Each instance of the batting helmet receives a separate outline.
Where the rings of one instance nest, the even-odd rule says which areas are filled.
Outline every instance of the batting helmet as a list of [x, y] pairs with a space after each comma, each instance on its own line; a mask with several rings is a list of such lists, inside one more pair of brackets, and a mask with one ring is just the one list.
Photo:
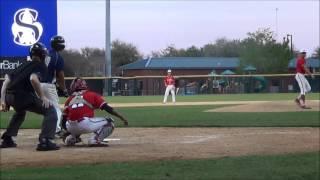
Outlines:
[[40, 43], [42, 42], [38, 42], [34, 44], [30, 47], [29, 54], [32, 59], [33, 56], [37, 56], [40, 57], [41, 60], [44, 60], [48, 53], [47, 49], [44, 44]]
[[51, 38], [51, 46], [54, 50], [58, 51], [62, 51], [65, 47], [65, 39], [61, 36], [55, 36]]
[[70, 91], [71, 93], [82, 90], [86, 90], [88, 88], [85, 80], [79, 77], [78, 77], [74, 79], [70, 85]]

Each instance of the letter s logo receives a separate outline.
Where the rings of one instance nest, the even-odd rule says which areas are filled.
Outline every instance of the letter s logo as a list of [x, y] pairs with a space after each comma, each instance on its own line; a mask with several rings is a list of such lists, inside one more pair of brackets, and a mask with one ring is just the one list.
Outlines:
[[43, 31], [43, 29], [42, 25], [38, 22], [37, 21], [38, 17], [38, 13], [36, 10], [27, 8], [22, 8], [24, 9], [20, 9], [15, 13], [14, 18], [14, 22], [11, 29], [14, 37], [14, 42], [19, 45], [24, 46], [30, 46], [39, 41]]

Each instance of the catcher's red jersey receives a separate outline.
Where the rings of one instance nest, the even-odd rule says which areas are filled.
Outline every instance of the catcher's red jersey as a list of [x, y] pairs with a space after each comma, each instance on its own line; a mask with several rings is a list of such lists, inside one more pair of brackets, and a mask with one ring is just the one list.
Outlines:
[[[98, 109], [99, 108], [104, 104], [106, 103], [102, 97], [103, 96], [101, 96], [94, 92], [88, 91], [84, 91], [80, 96], [87, 102], [85, 103], [78, 103], [71, 105], [70, 104], [71, 100], [77, 96], [74, 95], [70, 96], [65, 103], [64, 115], [66, 115], [68, 120], [74, 121], [83, 119], [83, 117], [94, 117], [94, 109]], [[93, 107], [89, 107], [90, 104]], [[89, 104], [89, 105], [87, 104], [88, 102]]]
[[175, 80], [173, 76], [166, 76], [164, 80], [165, 86], [170, 85], [175, 85]]

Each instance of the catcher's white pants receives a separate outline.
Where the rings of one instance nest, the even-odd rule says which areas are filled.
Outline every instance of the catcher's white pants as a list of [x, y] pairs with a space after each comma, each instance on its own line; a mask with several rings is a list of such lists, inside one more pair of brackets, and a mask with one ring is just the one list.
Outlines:
[[48, 100], [52, 103], [56, 111], [58, 119], [57, 122], [56, 128], [56, 132], [62, 131], [61, 130], [61, 126], [60, 126], [62, 114], [62, 112], [60, 108], [59, 102], [59, 98], [57, 93], [56, 86], [54, 84], [46, 83], [41, 83], [42, 88], [44, 92], [44, 94]]
[[78, 135], [90, 133], [94, 133], [95, 134], [88, 139], [88, 144], [98, 144], [102, 142], [105, 138], [111, 135], [114, 129], [114, 124], [111, 122], [107, 122], [106, 118], [100, 117], [96, 117], [92, 118], [84, 117], [84, 118], [81, 122], [75, 121], [67, 121], [66, 125], [68, 132], [70, 132], [73, 137], [75, 137]]
[[168, 85], [166, 88], [165, 94], [164, 97], [163, 103], [166, 103], [167, 102], [167, 98], [169, 94], [169, 92], [171, 92], [172, 98], [172, 102], [175, 102], [175, 89], [174, 85]]
[[300, 94], [303, 95], [304, 95], [309, 92], [311, 91], [311, 87], [308, 81], [303, 74], [299, 73], [298, 72], [295, 76], [295, 78], [299, 85], [300, 90]]

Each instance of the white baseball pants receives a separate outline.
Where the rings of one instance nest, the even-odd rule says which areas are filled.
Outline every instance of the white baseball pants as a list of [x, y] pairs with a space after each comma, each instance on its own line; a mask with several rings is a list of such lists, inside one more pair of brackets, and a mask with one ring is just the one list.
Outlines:
[[309, 92], [311, 91], [311, 87], [308, 81], [303, 74], [299, 73], [298, 72], [295, 76], [295, 78], [299, 85], [300, 90], [300, 94], [303, 95], [304, 95]]
[[93, 118], [84, 117], [84, 118], [81, 122], [75, 121], [67, 121], [66, 125], [68, 132], [70, 132], [73, 137], [74, 135], [74, 137], [78, 135], [90, 133], [95, 133], [92, 137], [88, 139], [88, 144], [97, 144], [101, 143], [104, 139], [112, 134], [114, 128], [114, 124], [112, 122], [108, 122], [105, 118], [101, 117], [97, 117]]
[[166, 88], [165, 94], [164, 97], [163, 103], [166, 103], [167, 102], [167, 98], [170, 92], [171, 92], [172, 98], [172, 102], [175, 102], [175, 86], [173, 85], [168, 85]]
[[59, 98], [57, 93], [56, 86], [54, 84], [46, 83], [41, 83], [42, 88], [44, 92], [44, 94], [48, 100], [52, 103], [56, 111], [58, 119], [57, 121], [56, 132], [57, 132], [61, 131], [61, 127], [60, 125], [62, 116], [62, 112], [60, 108], [59, 102]]

